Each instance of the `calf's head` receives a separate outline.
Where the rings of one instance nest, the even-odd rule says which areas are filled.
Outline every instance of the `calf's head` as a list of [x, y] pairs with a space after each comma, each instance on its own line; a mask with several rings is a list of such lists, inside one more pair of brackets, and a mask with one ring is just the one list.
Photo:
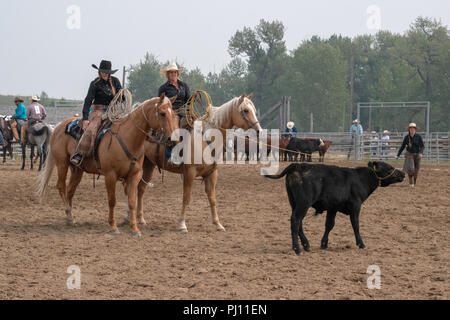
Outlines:
[[401, 182], [404, 180], [405, 176], [404, 172], [403, 172], [384, 162], [378, 161], [368, 162], [368, 167], [373, 170], [379, 181], [380, 186], [383, 187], [389, 186], [391, 184]]

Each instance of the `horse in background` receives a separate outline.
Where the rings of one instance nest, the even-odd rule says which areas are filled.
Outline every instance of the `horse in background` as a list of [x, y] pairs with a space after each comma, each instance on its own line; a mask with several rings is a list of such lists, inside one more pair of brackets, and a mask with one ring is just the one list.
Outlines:
[[6, 117], [0, 116], [0, 129], [2, 132], [4, 139], [7, 143], [7, 146], [3, 147], [2, 146], [3, 152], [3, 163], [7, 162], [6, 161], [6, 154], [8, 150], [11, 160], [14, 160], [13, 155], [13, 150], [12, 143], [14, 138], [13, 136], [13, 132], [12, 132], [10, 120], [7, 120], [8, 117]]
[[[22, 145], [22, 165], [21, 170], [25, 170], [26, 156], [26, 148], [28, 144], [31, 148], [30, 157], [30, 169], [33, 170], [33, 166], [39, 157], [39, 166], [38, 171], [41, 171], [47, 157], [51, 133], [52, 135], [52, 130], [50, 126], [42, 122], [37, 122], [25, 131], [27, 136], [25, 140], [27, 142]], [[35, 146], [37, 149], [37, 156], [35, 159]]]

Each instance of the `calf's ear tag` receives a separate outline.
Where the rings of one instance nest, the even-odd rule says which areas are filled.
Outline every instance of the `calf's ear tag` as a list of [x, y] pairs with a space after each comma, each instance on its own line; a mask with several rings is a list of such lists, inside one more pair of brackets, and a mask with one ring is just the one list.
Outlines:
[[374, 163], [373, 169], [376, 171], [376, 165]]

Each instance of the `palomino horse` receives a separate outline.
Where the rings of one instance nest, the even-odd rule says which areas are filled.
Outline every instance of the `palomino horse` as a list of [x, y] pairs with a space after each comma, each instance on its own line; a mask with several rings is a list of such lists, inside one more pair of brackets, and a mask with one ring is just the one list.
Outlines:
[[[82, 164], [82, 168], [70, 164], [70, 156], [74, 153], [77, 143], [75, 139], [65, 133], [66, 126], [73, 118], [64, 121], [56, 127], [50, 141], [50, 151], [45, 170], [41, 175], [38, 188], [38, 194], [42, 199], [51, 176], [52, 171], [56, 164], [58, 175], [57, 187], [66, 207], [66, 222], [73, 225], [72, 208], [72, 200], [76, 189], [81, 180], [84, 171], [104, 175], [109, 205], [109, 222], [112, 234], [119, 234], [114, 215], [114, 209], [116, 202], [115, 190], [117, 181], [123, 179], [125, 193], [128, 197], [128, 206], [133, 237], [141, 237], [136, 221], [136, 199], [137, 185], [141, 179], [144, 148], [144, 143], [150, 129], [161, 131], [161, 142], [166, 141], [178, 126], [177, 117], [172, 108], [172, 101], [163, 94], [158, 98], [154, 98], [146, 101], [127, 116], [113, 123], [105, 135], [98, 145], [98, 162], [93, 159], [85, 159]], [[66, 177], [69, 166], [72, 171], [67, 191], [66, 188]]]
[[10, 122], [5, 117], [1, 116], [0, 117], [0, 129], [6, 142], [8, 143], [6, 147], [2, 147], [3, 149], [3, 163], [7, 162], [6, 161], [6, 153], [8, 150], [11, 160], [13, 160], [13, 147], [12, 149], [13, 134], [11, 128]]
[[34, 161], [35, 153], [34, 148], [37, 147], [37, 155], [40, 161], [38, 171], [41, 171], [42, 167], [46, 160], [47, 156], [49, 143], [52, 130], [47, 124], [40, 122], [36, 122], [32, 127], [27, 129], [27, 133], [26, 144], [22, 144], [22, 165], [21, 170], [25, 170], [26, 154], [26, 147], [28, 144], [31, 148], [30, 159], [30, 169], [33, 170], [33, 164], [38, 160], [37, 156]]
[[[170, 163], [165, 163], [165, 147], [159, 147], [156, 143], [145, 142], [145, 158], [143, 169], [143, 176], [138, 188], [138, 218], [142, 224], [146, 224], [143, 215], [143, 196], [156, 166], [164, 170], [174, 173], [183, 175], [183, 202], [179, 224], [179, 230], [183, 232], [187, 232], [186, 221], [186, 209], [190, 202], [191, 191], [194, 179], [197, 177], [202, 177], [205, 184], [205, 189], [210, 205], [212, 220], [218, 231], [225, 231], [219, 220], [216, 205], [216, 186], [218, 178], [217, 164], [207, 164], [202, 160], [203, 164], [194, 164], [193, 157], [189, 164], [184, 164], [176, 166]], [[235, 98], [220, 107], [213, 107], [210, 117], [205, 127], [224, 129], [230, 129], [234, 126], [247, 130], [252, 127], [259, 133], [262, 129], [256, 115], [256, 109], [251, 100], [251, 95], [247, 96], [243, 95], [241, 97]], [[207, 143], [202, 141], [202, 150], [208, 147]], [[194, 138], [191, 134], [191, 146], [194, 146]], [[223, 136], [225, 145], [226, 135]]]

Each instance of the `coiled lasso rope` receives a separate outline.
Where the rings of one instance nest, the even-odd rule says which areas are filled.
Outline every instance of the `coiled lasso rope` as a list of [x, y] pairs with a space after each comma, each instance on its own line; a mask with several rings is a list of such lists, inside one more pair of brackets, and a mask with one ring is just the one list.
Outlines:
[[132, 106], [132, 96], [131, 92], [127, 89], [120, 89], [113, 99], [110, 103], [106, 112], [102, 117], [102, 119], [108, 119], [113, 122], [122, 118], [129, 114], [133, 111], [135, 106]]
[[209, 95], [206, 91], [202, 90], [197, 90], [183, 106], [179, 108], [177, 113], [184, 113], [189, 124], [192, 126], [194, 121], [198, 120], [203, 121], [208, 121], [211, 115], [212, 111], [212, 103], [211, 99]]

